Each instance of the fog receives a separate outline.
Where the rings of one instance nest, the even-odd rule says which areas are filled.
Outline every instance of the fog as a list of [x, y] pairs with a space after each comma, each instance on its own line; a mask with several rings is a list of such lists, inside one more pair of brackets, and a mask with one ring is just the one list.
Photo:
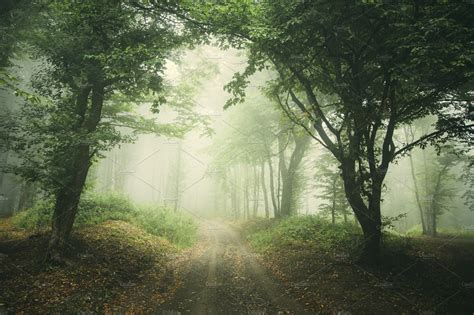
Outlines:
[[[245, 53], [237, 50], [224, 50], [210, 46], [203, 46], [196, 50], [190, 50], [184, 53], [180, 63], [191, 68], [193, 72], [201, 72], [199, 61], [206, 60], [216, 66], [217, 70], [210, 78], [203, 81], [195, 100], [196, 111], [209, 117], [213, 135], [203, 135], [202, 127], [188, 133], [181, 139], [152, 135], [139, 135], [134, 143], [124, 144], [104, 154], [105, 158], [95, 165], [90, 176], [94, 189], [101, 192], [117, 192], [125, 194], [135, 201], [161, 205], [189, 213], [197, 217], [216, 217], [237, 218], [242, 216], [240, 208], [238, 216], [232, 208], [245, 207], [245, 200], [239, 205], [231, 205], [231, 192], [221, 185], [225, 177], [243, 199], [245, 194], [241, 180], [238, 176], [230, 179], [216, 165], [215, 146], [219, 146], [219, 137], [224, 139], [233, 133], [244, 135], [249, 132], [245, 124], [245, 119], [252, 119], [247, 107], [267, 102], [262, 88], [266, 77], [270, 77], [271, 73], [258, 73], [254, 75], [248, 88], [246, 102], [224, 110], [224, 104], [230, 96], [223, 88], [232, 78], [235, 73], [244, 70], [246, 62]], [[394, 224], [394, 229], [401, 234], [420, 228], [420, 216], [416, 200], [414, 183], [409, 159], [407, 155], [397, 160], [389, 169], [383, 194], [382, 212], [385, 217], [399, 217]], [[449, 196], [449, 208], [443, 210], [438, 223], [440, 229], [470, 230], [474, 224], [474, 218], [463, 198], [468, 192], [468, 184], [460, 177], [468, 168], [466, 163], [458, 163], [443, 180], [452, 191]], [[322, 214], [322, 206], [320, 181], [315, 174], [320, 159], [325, 149], [312, 139], [299, 168], [304, 180], [295, 204], [297, 215]], [[427, 189], [427, 166], [437, 155], [434, 149], [415, 148], [411, 153], [417, 167], [414, 171], [418, 178], [418, 190], [423, 191], [422, 202], [429, 203], [431, 197]], [[154, 117], [165, 123], [172, 120], [173, 115], [164, 110], [157, 114], [150, 112], [150, 104], [142, 104], [139, 111], [150, 118]], [[251, 207], [256, 208], [256, 216], [265, 217], [265, 200], [261, 191], [257, 197], [250, 198]], [[166, 76], [167, 82], [179, 82], [184, 76], [177, 71], [176, 63], [170, 62]], [[400, 143], [405, 142], [403, 130], [398, 130], [396, 140]], [[249, 147], [242, 145], [236, 151], [243, 155], [248, 154]], [[428, 125], [432, 122], [428, 117], [422, 124]], [[352, 214], [348, 213], [349, 220], [355, 221]], [[250, 148], [262, 144], [250, 143]], [[265, 184], [269, 185], [268, 175]]]

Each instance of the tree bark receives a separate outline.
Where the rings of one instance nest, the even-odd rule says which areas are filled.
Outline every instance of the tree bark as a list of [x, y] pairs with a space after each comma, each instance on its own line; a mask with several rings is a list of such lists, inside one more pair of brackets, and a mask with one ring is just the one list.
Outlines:
[[364, 241], [362, 252], [360, 258], [360, 262], [373, 265], [379, 261], [380, 245], [382, 235], [381, 228], [381, 217], [380, 208], [382, 185], [382, 179], [372, 183], [372, 195], [367, 206], [362, 197], [360, 183], [358, 185], [355, 168], [355, 160], [350, 158], [343, 159], [342, 168], [346, 197], [356, 217], [362, 228]]
[[265, 217], [268, 218], [269, 218], [269, 203], [267, 189], [265, 181], [265, 165], [264, 161], [262, 161], [261, 166], [261, 177], [260, 175], [261, 181], [262, 191], [264, 198], [264, 203]]
[[258, 174], [257, 167], [256, 165], [253, 165], [253, 188], [254, 192], [253, 196], [254, 200], [253, 205], [253, 211], [252, 215], [254, 218], [257, 217], [258, 210], [259, 204], [259, 193], [260, 195], [259, 188], [259, 178]]
[[431, 232], [430, 236], [436, 237], [437, 235], [437, 217], [439, 213], [438, 208], [438, 201], [437, 199], [439, 195], [441, 188], [442, 184], [441, 183], [443, 178], [446, 174], [447, 169], [449, 168], [446, 166], [441, 169], [441, 170], [438, 174], [434, 191], [432, 198], [430, 207], [431, 217], [431, 227], [430, 232]]
[[334, 226], [335, 222], [336, 202], [337, 195], [336, 186], [337, 178], [334, 178], [333, 176], [332, 189], [332, 194], [333, 192], [332, 199], [331, 216], [332, 223]]
[[[409, 156], [409, 158], [411, 174], [414, 185], [415, 195], [416, 201], [420, 216], [420, 220], [422, 225], [422, 233], [423, 235], [427, 234], [427, 230], [425, 220], [423, 208], [419, 194], [419, 191], [416, 177], [414, 163], [412, 154], [410, 151]], [[408, 132], [407, 128], [409, 128], [410, 127], [406, 127], [405, 130], [405, 136], [407, 143], [412, 142], [413, 142], [414, 139], [413, 132], [410, 128], [411, 133], [412, 139], [408, 139]]]
[[282, 182], [281, 205], [281, 215], [285, 217], [293, 215], [295, 210], [294, 203], [294, 191], [297, 173], [297, 171], [302, 160], [307, 147], [309, 143], [309, 137], [305, 134], [301, 136], [296, 136], [295, 134], [293, 135], [295, 142], [295, 147], [291, 155], [289, 163], [287, 168], [283, 155], [280, 159], [280, 167], [282, 174]]
[[268, 153], [268, 157], [267, 161], [269, 166], [269, 173], [271, 198], [273, 207], [274, 217], [277, 218], [280, 216], [279, 211], [278, 204], [277, 204], [274, 180], [274, 172], [271, 157]]
[[[46, 259], [54, 263], [62, 263], [64, 251], [75, 220], [80, 199], [91, 163], [91, 159], [93, 155], [91, 151], [91, 143], [86, 140], [75, 145], [71, 150], [72, 158], [66, 162], [70, 164], [64, 166], [67, 171], [66, 181], [56, 194], [56, 199], [52, 223], [52, 232], [47, 252]], [[83, 90], [77, 97], [77, 111], [80, 115], [77, 132], [82, 132], [88, 135], [95, 131], [100, 121], [104, 97], [104, 87], [100, 84], [96, 84], [92, 88]], [[88, 100], [89, 92], [92, 92], [90, 109], [86, 112]]]

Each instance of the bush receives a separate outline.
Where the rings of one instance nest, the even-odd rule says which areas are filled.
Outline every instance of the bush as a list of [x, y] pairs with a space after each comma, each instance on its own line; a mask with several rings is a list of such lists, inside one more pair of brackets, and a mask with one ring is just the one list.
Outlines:
[[362, 237], [360, 230], [357, 226], [350, 224], [333, 224], [321, 218], [314, 216], [305, 216], [301, 217], [293, 217], [281, 220], [275, 220], [274, 224], [267, 226], [259, 231], [248, 234], [248, 240], [254, 248], [261, 251], [272, 248], [283, 248], [289, 246], [313, 246], [326, 251], [333, 250], [343, 250], [347, 252], [353, 251], [361, 241]]
[[[121, 220], [128, 221], [135, 211], [134, 207], [130, 200], [122, 195], [113, 193], [109, 194], [101, 195], [93, 193], [87, 193], [82, 196], [74, 224], [75, 227], [97, 224], [109, 220]], [[54, 206], [53, 200], [43, 200], [38, 202], [31, 208], [19, 213], [12, 218], [13, 225], [22, 228], [32, 230], [38, 230], [45, 229], [50, 227]]]
[[197, 227], [193, 220], [187, 215], [180, 212], [176, 212], [168, 208], [156, 206], [143, 206], [138, 209], [137, 214], [133, 220], [137, 226], [139, 226], [149, 233], [155, 235], [163, 237], [167, 239], [179, 247], [186, 247], [192, 245], [196, 238]]
[[11, 222], [15, 226], [19, 228], [31, 230], [37, 230], [46, 228], [51, 226], [51, 220], [52, 210], [54, 205], [51, 200], [43, 200], [37, 202], [33, 207], [24, 211], [18, 213], [13, 217]]
[[[165, 238], [179, 247], [184, 247], [192, 245], [195, 240], [196, 236], [197, 227], [191, 218], [179, 212], [175, 212], [164, 207], [156, 206], [140, 206], [135, 205], [126, 197], [120, 194], [113, 193], [107, 194], [86, 193], [81, 198], [74, 226], [79, 227], [98, 224], [110, 220], [120, 220], [132, 223], [151, 234]], [[32, 230], [38, 230], [50, 228], [54, 204], [51, 200], [39, 201], [31, 208], [16, 214], [12, 219], [12, 224], [17, 227]]]

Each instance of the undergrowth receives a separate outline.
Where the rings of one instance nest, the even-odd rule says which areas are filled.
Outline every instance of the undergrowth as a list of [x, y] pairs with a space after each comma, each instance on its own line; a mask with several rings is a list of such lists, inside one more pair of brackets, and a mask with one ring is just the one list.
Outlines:
[[[298, 249], [296, 248], [315, 250], [322, 253], [334, 253], [332, 254], [344, 253], [356, 257], [362, 248], [363, 242], [363, 236], [360, 227], [352, 223], [339, 223], [333, 224], [329, 221], [318, 216], [307, 215], [282, 219], [259, 219], [246, 224], [243, 231], [252, 247], [257, 251], [262, 252], [269, 250], [274, 250], [278, 251], [291, 248]], [[403, 252], [410, 246], [408, 238], [385, 232], [383, 236], [382, 248], [385, 254], [389, 255], [393, 252]]]
[[[89, 193], [85, 193], [81, 198], [74, 226], [80, 227], [98, 224], [110, 220], [119, 220], [131, 223], [141, 228], [151, 234], [165, 238], [174, 244], [178, 247], [186, 247], [190, 246], [194, 243], [196, 235], [197, 227], [193, 220], [186, 214], [174, 211], [165, 207], [154, 205], [141, 205], [135, 204], [124, 195], [113, 193], [105, 194]], [[50, 228], [54, 204], [52, 200], [44, 200], [38, 202], [32, 207], [15, 215], [11, 221], [13, 226], [29, 230], [42, 230]]]

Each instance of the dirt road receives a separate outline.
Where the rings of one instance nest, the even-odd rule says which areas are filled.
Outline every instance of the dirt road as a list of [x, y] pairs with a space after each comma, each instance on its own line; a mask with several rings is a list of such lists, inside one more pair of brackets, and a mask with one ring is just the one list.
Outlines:
[[206, 221], [201, 224], [199, 245], [202, 249], [195, 251], [182, 272], [182, 286], [171, 300], [165, 303], [157, 310], [158, 314], [251, 314], [257, 315], [272, 314], [305, 314], [303, 310], [294, 300], [287, 296], [283, 286], [266, 271], [259, 263], [236, 232], [231, 227], [224, 223], [216, 221]]

